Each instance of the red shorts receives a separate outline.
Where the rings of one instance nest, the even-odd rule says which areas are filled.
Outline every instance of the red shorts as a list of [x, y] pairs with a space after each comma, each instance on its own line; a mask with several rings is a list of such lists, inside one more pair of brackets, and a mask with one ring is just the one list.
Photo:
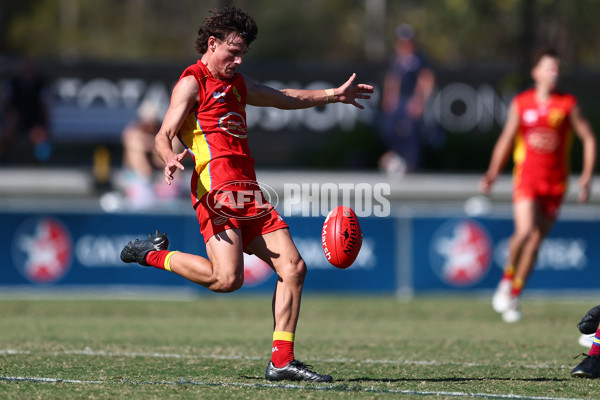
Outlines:
[[564, 195], [564, 191], [559, 191], [544, 193], [545, 191], [536, 190], [535, 187], [523, 185], [517, 185], [514, 189], [513, 198], [513, 202], [516, 202], [520, 200], [531, 200], [539, 204], [540, 210], [544, 217], [554, 220], [558, 215]]
[[263, 195], [255, 199], [254, 192], [241, 190], [225, 192], [221, 191], [216, 195], [209, 193], [204, 196], [196, 207], [196, 212], [202, 234], [206, 243], [214, 235], [229, 229], [239, 229], [241, 232], [243, 249], [246, 253], [251, 254], [247, 247], [255, 238], [264, 234], [288, 227], [272, 205], [264, 200]]

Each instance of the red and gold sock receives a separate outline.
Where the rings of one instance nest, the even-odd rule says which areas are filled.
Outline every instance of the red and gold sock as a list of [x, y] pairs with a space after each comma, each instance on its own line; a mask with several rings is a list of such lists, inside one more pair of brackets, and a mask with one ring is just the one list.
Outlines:
[[523, 282], [521, 279], [517, 278], [516, 277], [513, 281], [513, 285], [511, 290], [511, 294], [513, 297], [517, 297], [520, 295], [523, 288]]
[[294, 358], [294, 350], [293, 352], [295, 334], [293, 333], [282, 331], [275, 331], [273, 334], [273, 342], [272, 355], [271, 360], [275, 367], [280, 368], [285, 366], [289, 364]]
[[596, 333], [594, 338], [593, 339], [593, 343], [588, 355], [600, 355], [600, 328]]
[[170, 261], [173, 254], [178, 252], [176, 251], [161, 250], [157, 251], [150, 251], [146, 256], [145, 261], [151, 266], [155, 267], [159, 269], [163, 269], [171, 271], [170, 265]]
[[512, 281], [514, 277], [514, 267], [511, 265], [507, 265], [504, 269], [502, 278], [500, 279], [505, 280]]

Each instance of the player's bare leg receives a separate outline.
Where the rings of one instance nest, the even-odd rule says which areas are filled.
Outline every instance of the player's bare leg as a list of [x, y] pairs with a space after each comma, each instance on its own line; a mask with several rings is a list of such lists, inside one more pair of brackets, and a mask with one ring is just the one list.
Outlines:
[[524, 199], [514, 203], [513, 207], [515, 231], [511, 239], [510, 248], [513, 269], [513, 276], [511, 285], [506, 298], [505, 308], [502, 312], [502, 317], [505, 322], [510, 323], [518, 322], [522, 316], [520, 309], [519, 298], [524, 282], [521, 278], [517, 278], [517, 273], [523, 264], [523, 260], [526, 256], [526, 252], [531, 239], [536, 236], [537, 226], [537, 205], [534, 200]]
[[279, 277], [273, 299], [274, 330], [279, 331], [295, 332], [300, 310], [302, 292], [304, 280], [306, 273], [306, 266], [293, 242], [288, 229], [281, 229], [273, 232], [266, 234], [252, 242], [249, 249], [266, 262], [276, 271]]
[[[536, 207], [536, 224], [528, 236], [523, 246], [516, 268], [514, 279], [515, 285], [515, 289], [522, 289], [523, 286], [527, 281], [533, 269], [533, 267], [537, 258], [539, 248], [543, 240], [550, 231], [554, 223], [554, 219], [543, 216]], [[515, 292], [516, 295], [521, 294]]]
[[[240, 231], [236, 229], [231, 229], [219, 233], [210, 238], [206, 244], [209, 259], [197, 255], [167, 250], [168, 242], [165, 235], [157, 232], [158, 237], [154, 239], [160, 244], [153, 244], [154, 235], [150, 235], [148, 240], [137, 240], [126, 245], [121, 254], [121, 258], [126, 262], [137, 262], [141, 264], [171, 271], [195, 283], [202, 285], [215, 292], [233, 292], [242, 286], [244, 278], [242, 244]], [[159, 238], [164, 238], [166, 243], [160, 242]]]
[[214, 235], [205, 243], [209, 259], [196, 255], [185, 253], [174, 253], [171, 259], [171, 271], [189, 280], [216, 292], [232, 292], [242, 287], [244, 276], [244, 269], [241, 234], [238, 229], [229, 229]]
[[515, 204], [515, 235], [516, 239], [519, 243], [519, 250], [518, 257], [515, 258], [515, 269], [510, 298], [507, 309], [503, 313], [503, 320], [510, 323], [519, 321], [522, 317], [519, 304], [519, 297], [525, 284], [533, 269], [537, 256], [540, 245], [552, 227], [554, 220], [543, 216], [540, 211], [539, 203], [529, 200], [524, 200]]
[[306, 266], [294, 244], [288, 229], [282, 229], [265, 234], [253, 240], [247, 248], [272, 267], [279, 276], [272, 303], [274, 323], [273, 348], [272, 358], [267, 367], [266, 378], [270, 380], [301, 380], [323, 382], [332, 382], [331, 376], [318, 374], [310, 370], [308, 366], [295, 359], [293, 349], [296, 328], [300, 310], [302, 291], [306, 270]]
[[523, 249], [530, 233], [535, 228], [535, 203], [531, 200], [518, 200], [513, 205], [514, 231], [509, 241], [509, 251], [507, 263], [504, 270], [503, 276], [494, 294], [492, 301], [493, 307], [496, 312], [503, 313], [507, 311], [511, 306], [513, 301], [511, 296], [516, 270], [516, 266], [519, 265]]
[[514, 203], [513, 207], [514, 223], [514, 232], [511, 238], [509, 248], [510, 255], [509, 260], [514, 268], [513, 275], [513, 283], [514, 283], [518, 266], [522, 264], [522, 259], [524, 254], [524, 250], [531, 236], [537, 230], [537, 206], [535, 200], [521, 200]]

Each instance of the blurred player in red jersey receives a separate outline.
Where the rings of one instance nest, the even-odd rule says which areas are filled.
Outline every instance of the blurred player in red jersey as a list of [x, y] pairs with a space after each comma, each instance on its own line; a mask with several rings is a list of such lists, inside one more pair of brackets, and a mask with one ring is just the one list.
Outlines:
[[[293, 242], [287, 225], [270, 204], [264, 200], [255, 176], [254, 163], [248, 148], [245, 104], [284, 109], [299, 109], [340, 102], [363, 108], [356, 99], [369, 99], [374, 87], [354, 82], [357, 75], [352, 75], [343, 85], [335, 89], [313, 90], [287, 89], [277, 90], [256, 82], [236, 71], [257, 34], [256, 22], [240, 9], [231, 7], [211, 14], [199, 29], [196, 48], [202, 56], [198, 62], [185, 70], [173, 90], [170, 106], [155, 140], [156, 149], [166, 165], [164, 169], [165, 181], [170, 184], [176, 171], [185, 169], [181, 163], [187, 154], [192, 155], [195, 165], [191, 185], [191, 195], [209, 258], [168, 250], [168, 239], [158, 231], [147, 239], [130, 242], [121, 253], [122, 260], [172, 271], [215, 292], [232, 292], [242, 287], [244, 276], [243, 252], [253, 253], [270, 265], [278, 275], [273, 302], [274, 327], [272, 357], [267, 367], [266, 378], [270, 380], [299, 380], [329, 382], [333, 378], [310, 371], [308, 366], [294, 358], [293, 348], [306, 266]], [[187, 149], [178, 154], [173, 151], [172, 142], [176, 135]]]
[[507, 161], [513, 146], [514, 176], [513, 208], [515, 229], [509, 243], [509, 256], [503, 276], [493, 297], [493, 306], [506, 322], [517, 322], [522, 318], [518, 300], [524, 285], [532, 270], [540, 244], [549, 232], [556, 218], [567, 186], [573, 129], [583, 143], [583, 166], [579, 182], [579, 202], [586, 202], [589, 196], [590, 184], [596, 157], [596, 143], [594, 133], [581, 113], [574, 96], [557, 90], [556, 85], [559, 74], [559, 60], [557, 54], [552, 48], [539, 50], [534, 56], [531, 74], [536, 86], [519, 94], [511, 102], [506, 123], [493, 151], [489, 167], [480, 184], [482, 192], [487, 194]]

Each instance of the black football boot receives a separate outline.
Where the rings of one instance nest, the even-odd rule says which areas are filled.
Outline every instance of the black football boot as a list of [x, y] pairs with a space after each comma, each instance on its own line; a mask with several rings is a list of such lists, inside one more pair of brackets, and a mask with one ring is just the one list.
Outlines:
[[586, 356], [581, 362], [581, 363], [574, 368], [571, 372], [571, 377], [590, 378], [598, 378], [600, 375], [600, 356], [596, 355], [588, 355], [582, 354]]
[[136, 239], [132, 242], [130, 241], [121, 251], [120, 257], [123, 262], [128, 263], [136, 262], [141, 265], [145, 266], [149, 266], [145, 260], [146, 255], [151, 251], [167, 250], [169, 245], [169, 241], [165, 233], [161, 233], [157, 230], [154, 234], [149, 234], [147, 239], [142, 240]]
[[270, 361], [267, 367], [265, 376], [267, 380], [274, 381], [286, 380], [320, 382], [332, 382], [333, 380], [330, 375], [322, 375], [308, 369], [313, 367], [305, 364], [297, 360], [293, 360], [286, 366], [279, 368], [275, 367], [273, 363]]

